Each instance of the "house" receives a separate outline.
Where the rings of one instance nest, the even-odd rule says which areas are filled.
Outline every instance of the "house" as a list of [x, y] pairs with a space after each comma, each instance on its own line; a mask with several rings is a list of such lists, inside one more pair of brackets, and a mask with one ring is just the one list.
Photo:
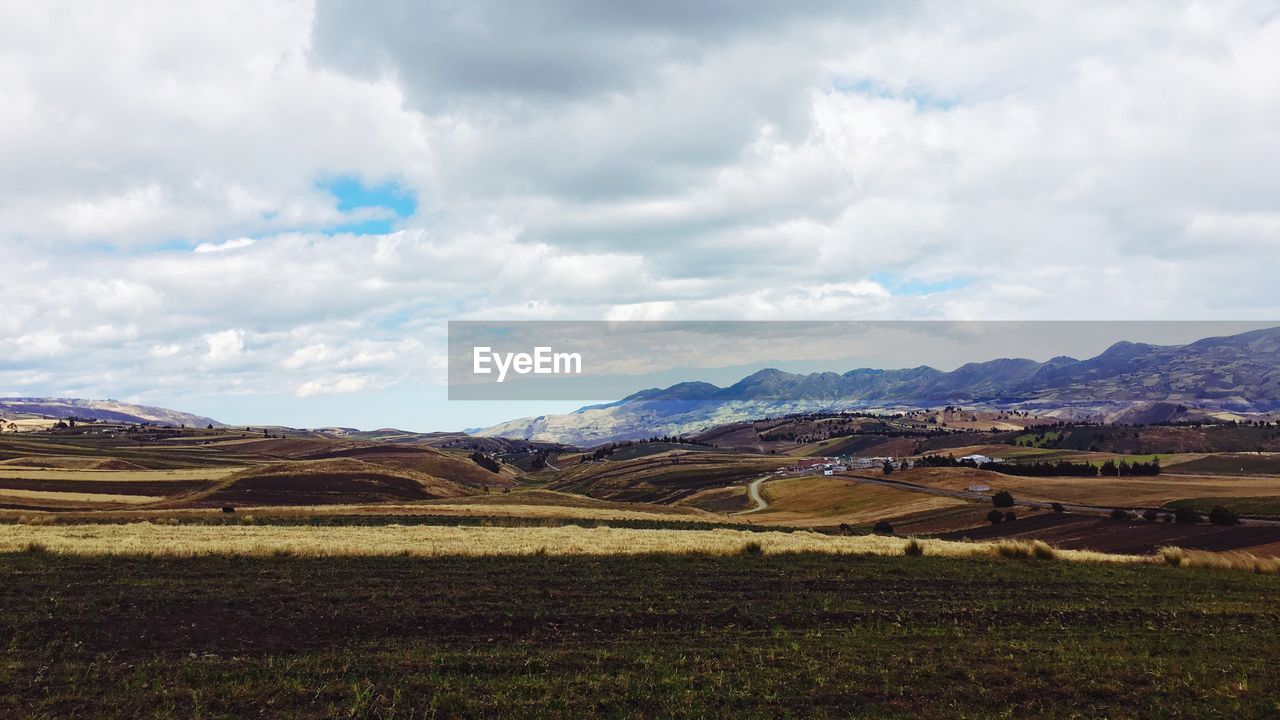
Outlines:
[[958, 458], [962, 462], [967, 461], [972, 462], [978, 465], [1000, 462], [999, 460], [980, 454], [973, 454]]

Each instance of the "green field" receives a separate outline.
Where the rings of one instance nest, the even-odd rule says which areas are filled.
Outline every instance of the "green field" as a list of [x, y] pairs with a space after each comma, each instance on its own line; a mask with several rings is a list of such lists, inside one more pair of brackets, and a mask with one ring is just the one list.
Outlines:
[[1213, 497], [1191, 498], [1167, 503], [1166, 507], [1173, 508], [1186, 507], [1207, 514], [1215, 507], [1219, 506], [1228, 508], [1239, 515], [1251, 517], [1280, 517], [1280, 497]]
[[192, 559], [80, 558], [39, 553], [0, 555], [0, 717], [449, 717], [453, 716], [558, 717], [1275, 717], [1279, 711], [1280, 579], [1248, 573], [1031, 561], [789, 555], [472, 558], [198, 558]]

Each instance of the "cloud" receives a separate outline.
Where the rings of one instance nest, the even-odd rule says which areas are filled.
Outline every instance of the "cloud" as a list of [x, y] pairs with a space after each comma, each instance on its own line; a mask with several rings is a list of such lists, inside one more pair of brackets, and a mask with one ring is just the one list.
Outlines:
[[299, 385], [295, 392], [297, 397], [302, 398], [324, 395], [354, 393], [364, 390], [369, 384], [368, 379], [361, 376], [338, 376], [315, 379]]
[[219, 243], [201, 243], [194, 248], [194, 252], [199, 253], [220, 252], [247, 247], [253, 244], [255, 240], [251, 238], [235, 238]]
[[0, 11], [8, 42], [0, 46], [0, 256], [0, 386], [25, 392], [163, 398], [184, 394], [313, 396], [362, 378], [366, 389], [439, 381], [446, 319], [572, 319], [1173, 318], [1257, 319], [1280, 316], [1279, 255], [1280, 118], [1280, 20], [1272, 2], [1174, 3], [858, 3], [391, 2], [372, 12], [362, 3], [321, 1], [224, 3], [216, 9], [127, 3], [69, 9], [53, 4]]
[[226, 330], [205, 335], [204, 339], [207, 344], [208, 348], [205, 358], [211, 364], [225, 364], [239, 359], [243, 354], [245, 334], [243, 330]]

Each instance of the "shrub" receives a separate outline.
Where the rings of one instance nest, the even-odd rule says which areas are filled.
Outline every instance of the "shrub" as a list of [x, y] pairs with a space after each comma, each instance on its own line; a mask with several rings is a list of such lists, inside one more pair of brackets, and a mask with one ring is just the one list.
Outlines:
[[1037, 559], [1057, 559], [1057, 554], [1056, 549], [1044, 542], [1036, 539], [1032, 544], [1032, 550], [1033, 556]]
[[1112, 519], [1119, 520], [1128, 520], [1132, 518], [1132, 516], [1130, 512], [1124, 509], [1116, 508], [1111, 511], [1110, 516]]
[[998, 510], [992, 509], [986, 516], [987, 520], [992, 524], [996, 524], [1000, 522], [1004, 519], [1004, 514]]
[[470, 456], [471, 460], [482, 467], [494, 473], [499, 473], [501, 470], [501, 464], [495, 459], [478, 451], [474, 451]]
[[1199, 524], [1203, 519], [1202, 515], [1191, 508], [1179, 507], [1175, 509], [1174, 518], [1176, 523], [1183, 524]]
[[995, 551], [997, 555], [1007, 558], [1026, 559], [1054, 559], [1058, 557], [1057, 552], [1053, 547], [1040, 540], [1029, 541], [1013, 540], [1003, 540], [995, 544]]
[[1054, 513], [1065, 513], [1065, 507], [1061, 503], [1057, 502], [1053, 502], [1050, 507]]
[[1158, 518], [1159, 514], [1157, 510], [1149, 508], [1144, 511], [1142, 515], [1143, 519], [1149, 522], [1155, 522]]
[[1016, 513], [1011, 510], [1004, 513], [1004, 520], [1008, 522], [1016, 521], [1017, 518]]
[[893, 535], [895, 531], [891, 523], [886, 520], [880, 520], [873, 526], [873, 532], [878, 535]]
[[1220, 506], [1216, 506], [1209, 512], [1209, 521], [1215, 525], [1239, 525], [1239, 518], [1237, 514], [1228, 508]]
[[993, 505], [998, 508], [1006, 508], [1014, 506], [1014, 497], [1007, 491], [1001, 491], [992, 496], [992, 501]]
[[904, 555], [909, 556], [922, 556], [924, 553], [923, 545], [914, 538], [911, 538], [906, 544], [904, 548]]
[[744, 544], [740, 550], [740, 554], [745, 555], [763, 555], [763, 548], [760, 542], [756, 541], [749, 541]]

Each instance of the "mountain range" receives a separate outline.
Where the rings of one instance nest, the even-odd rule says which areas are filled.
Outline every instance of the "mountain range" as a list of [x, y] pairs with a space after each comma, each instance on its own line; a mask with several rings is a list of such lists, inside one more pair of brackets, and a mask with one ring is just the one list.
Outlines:
[[659, 435], [694, 433], [714, 425], [797, 412], [926, 408], [950, 405], [1054, 414], [1064, 417], [1087, 417], [1114, 422], [1138, 417], [1143, 409], [1158, 404], [1205, 411], [1262, 413], [1280, 410], [1280, 331], [1280, 327], [1168, 346], [1120, 341], [1092, 359], [1056, 357], [1044, 362], [1005, 358], [967, 364], [948, 372], [926, 366], [892, 370], [872, 369], [798, 374], [765, 368], [725, 388], [703, 382], [683, 382], [669, 387], [643, 390], [614, 403], [584, 407], [572, 413], [517, 419], [478, 431], [476, 435], [589, 445]]

